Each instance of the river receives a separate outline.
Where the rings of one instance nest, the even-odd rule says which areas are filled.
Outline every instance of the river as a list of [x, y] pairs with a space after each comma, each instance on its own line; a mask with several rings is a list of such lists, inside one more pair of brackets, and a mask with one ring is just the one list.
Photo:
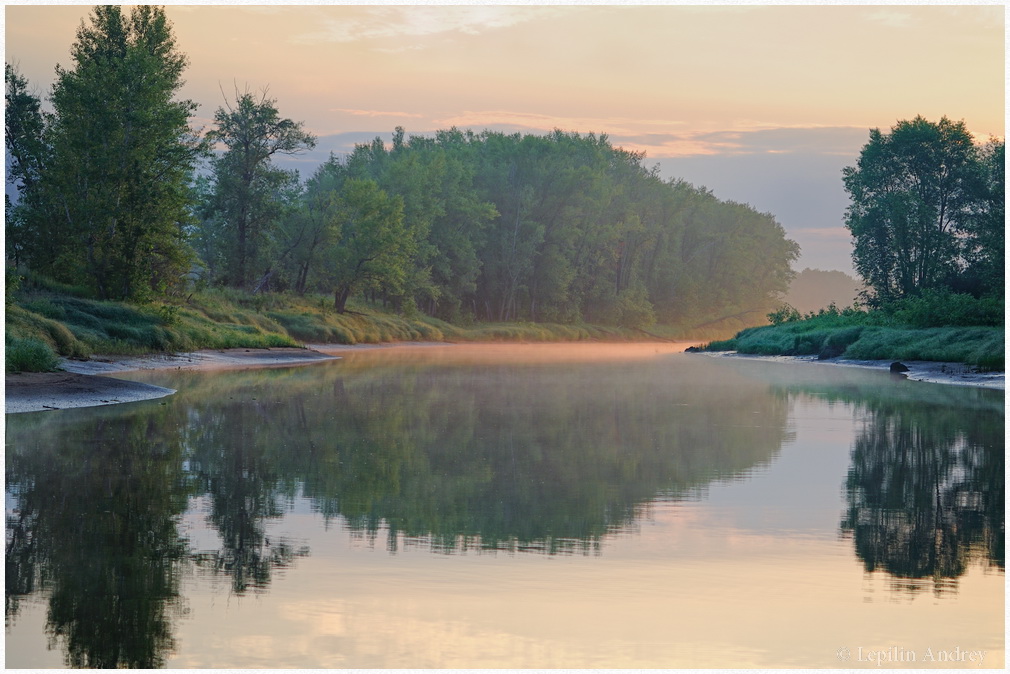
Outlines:
[[1004, 392], [905, 381], [886, 372], [682, 354], [669, 345], [434, 346], [350, 351], [340, 360], [295, 367], [222, 371], [137, 372], [126, 376], [180, 391], [158, 401], [6, 416], [6, 668], [84, 667], [187, 668], [683, 668], [996, 667], [1004, 665]]

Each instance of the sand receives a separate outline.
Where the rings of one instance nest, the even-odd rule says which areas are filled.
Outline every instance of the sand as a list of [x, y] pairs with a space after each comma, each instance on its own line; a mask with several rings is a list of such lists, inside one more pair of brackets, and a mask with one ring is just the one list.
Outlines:
[[155, 399], [173, 394], [175, 390], [103, 375], [141, 370], [164, 369], [215, 369], [284, 366], [331, 360], [337, 357], [308, 349], [290, 348], [208, 350], [178, 355], [164, 355], [137, 357], [94, 357], [88, 361], [66, 360], [60, 362], [64, 372], [7, 374], [5, 378], [5, 413], [14, 413], [96, 406]]

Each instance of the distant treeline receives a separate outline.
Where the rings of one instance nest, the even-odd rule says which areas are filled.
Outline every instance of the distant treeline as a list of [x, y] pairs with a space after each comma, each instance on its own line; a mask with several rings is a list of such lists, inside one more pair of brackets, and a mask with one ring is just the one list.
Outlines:
[[285, 189], [277, 190], [283, 213], [250, 234], [260, 244], [251, 249], [242, 274], [226, 210], [219, 207], [221, 184], [209, 187], [194, 240], [212, 282], [244, 287], [333, 292], [339, 311], [353, 291], [361, 291], [401, 309], [413, 306], [442, 319], [580, 321], [629, 326], [698, 323], [751, 312], [760, 319], [788, 285], [797, 248], [773, 217], [739, 204], [725, 202], [682, 181], [665, 181], [642, 166], [642, 156], [613, 147], [605, 136], [558, 132], [545, 136], [447, 130], [428, 136], [408, 136], [398, 127], [389, 148], [379, 140], [358, 147], [346, 160], [332, 157], [302, 186], [292, 174]]
[[281, 116], [273, 99], [239, 92], [216, 113], [213, 128], [202, 137], [189, 125], [196, 103], [177, 99], [186, 62], [161, 7], [99, 6], [79, 29], [69, 68], [58, 68], [48, 114], [16, 68], [6, 67], [6, 138], [10, 179], [20, 192], [17, 206], [7, 206], [8, 261], [86, 290], [99, 299], [162, 300], [187, 293], [197, 284], [222, 285], [251, 291], [323, 292], [332, 296], [336, 311], [345, 312], [349, 298], [363, 296], [407, 312], [419, 310], [449, 320], [589, 322], [637, 327], [655, 322], [696, 327], [731, 317], [759, 321], [788, 287], [798, 250], [773, 217], [678, 180], [666, 180], [643, 166], [643, 155], [613, 147], [605, 135], [556, 132], [545, 136], [450, 130], [410, 137], [399, 127], [389, 148], [378, 140], [358, 147], [348, 158], [332, 157], [307, 179], [275, 167], [272, 157], [310, 149], [316, 140], [299, 123]]

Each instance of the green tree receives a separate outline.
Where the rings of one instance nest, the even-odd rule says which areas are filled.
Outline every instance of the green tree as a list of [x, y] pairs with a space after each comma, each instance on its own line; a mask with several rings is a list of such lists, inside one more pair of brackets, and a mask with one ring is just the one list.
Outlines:
[[[232, 286], [250, 288], [255, 281], [267, 276], [272, 268], [267, 244], [284, 214], [282, 194], [290, 192], [297, 180], [297, 176], [274, 167], [270, 159], [277, 154], [293, 155], [315, 147], [315, 137], [302, 129], [302, 123], [280, 117], [275, 100], [262, 95], [259, 99], [247, 92], [237, 96], [234, 106], [227, 104], [215, 112], [216, 128], [207, 134], [209, 139], [224, 146], [224, 153], [213, 161], [214, 186], [212, 206], [203, 223], [204, 227], [218, 227], [224, 230], [216, 238], [224, 246], [220, 250], [225, 258], [226, 282]], [[253, 277], [254, 269], [259, 269], [258, 275]]]
[[[774, 219], [745, 205], [726, 203], [681, 181], [666, 182], [642, 166], [642, 155], [613, 147], [605, 135], [554, 132], [545, 136], [450, 130], [427, 136], [408, 136], [398, 127], [389, 150], [380, 139], [356, 147], [344, 166], [349, 177], [373, 180], [385, 193], [403, 198], [405, 222], [418, 243], [405, 282], [417, 306], [442, 317], [569, 322], [587, 321], [640, 328], [655, 321], [687, 327], [728, 317], [756, 321], [771, 309], [791, 278], [790, 264], [799, 251]], [[386, 292], [378, 295], [395, 303], [410, 301], [410, 296]]]
[[977, 175], [973, 191], [975, 202], [972, 216], [962, 228], [963, 255], [966, 267], [961, 279], [955, 285], [955, 289], [970, 292], [975, 295], [1005, 295], [1005, 279], [1005, 145], [1003, 141], [992, 139], [979, 149]]
[[846, 215], [846, 224], [854, 240], [853, 260], [856, 270], [872, 290], [871, 301], [881, 304], [927, 289], [944, 287], [963, 270], [961, 235], [970, 230], [973, 211], [977, 211], [977, 199], [972, 189], [978, 170], [978, 151], [963, 121], [953, 122], [945, 117], [935, 124], [919, 116], [910, 121], [900, 121], [886, 134], [877, 129], [870, 130], [870, 141], [863, 147], [856, 166], [843, 169], [844, 185], [852, 200]]
[[340, 202], [339, 197], [340, 189], [346, 178], [346, 169], [332, 154], [330, 159], [320, 167], [306, 183], [299, 207], [284, 223], [286, 241], [291, 254], [292, 288], [301, 296], [311, 287], [311, 279], [318, 275], [320, 263], [327, 245], [339, 231]]
[[364, 289], [377, 289], [395, 293], [401, 292], [409, 274], [411, 261], [417, 246], [415, 232], [405, 225], [402, 198], [388, 195], [372, 180], [350, 179], [343, 185], [339, 197], [339, 208], [324, 256], [324, 278], [334, 294], [334, 307], [340, 313], [345, 313], [347, 301], [354, 292]]
[[[176, 100], [187, 58], [177, 49], [171, 25], [161, 7], [140, 5], [125, 16], [119, 6], [96, 6], [87, 25], [82, 22], [71, 50], [72, 68], [57, 67], [57, 77], [50, 96], [53, 112], [45, 116], [42, 146], [37, 145], [37, 117], [30, 101], [20, 97], [21, 134], [15, 133], [18, 173], [25, 199], [17, 233], [20, 239], [35, 241], [24, 249], [28, 265], [64, 281], [88, 284], [100, 298], [144, 298], [178, 283], [191, 262], [183, 231], [189, 217], [188, 181], [202, 146], [188, 125], [196, 104], [187, 100]], [[13, 92], [22, 93], [19, 82]]]

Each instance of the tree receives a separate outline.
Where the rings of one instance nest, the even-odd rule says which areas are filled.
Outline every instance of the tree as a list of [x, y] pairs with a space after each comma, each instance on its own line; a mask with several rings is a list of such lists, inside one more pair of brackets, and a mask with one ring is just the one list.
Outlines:
[[964, 256], [966, 268], [955, 289], [969, 291], [976, 296], [986, 294], [1003, 296], [1005, 289], [1005, 145], [1003, 141], [992, 139], [979, 149], [977, 175], [973, 190], [975, 201], [972, 216], [962, 228], [963, 234]]
[[392, 292], [401, 292], [410, 270], [410, 263], [417, 246], [416, 236], [405, 224], [402, 198], [387, 195], [373, 180], [351, 179], [346, 181], [340, 193], [340, 207], [325, 255], [324, 272], [334, 295], [334, 307], [340, 313], [345, 313], [347, 301], [354, 292], [367, 287]]
[[33, 240], [24, 222], [24, 215], [30, 199], [38, 193], [37, 187], [46, 152], [43, 136], [44, 124], [39, 97], [29, 92], [29, 83], [14, 66], [5, 63], [5, 146], [7, 151], [6, 182], [16, 188], [19, 208], [10, 202], [9, 196], [5, 194], [7, 254], [16, 265], [23, 261], [26, 250], [39, 242]]
[[248, 287], [254, 282], [253, 267], [260, 264], [264, 273], [269, 272], [270, 264], [265, 255], [265, 242], [277, 225], [281, 215], [279, 194], [290, 187], [293, 177], [291, 173], [272, 166], [271, 157], [277, 154], [294, 155], [315, 146], [315, 136], [303, 130], [302, 123], [280, 117], [274, 99], [267, 98], [265, 93], [258, 99], [247, 92], [237, 96], [234, 106], [227, 104], [215, 112], [216, 129], [207, 134], [210, 141], [222, 143], [226, 151], [213, 161], [214, 185], [212, 216], [205, 221], [204, 226], [220, 225], [226, 230], [224, 234], [227, 282], [235, 287]]
[[127, 18], [119, 6], [98, 6], [92, 12], [89, 25], [82, 22], [71, 50], [72, 69], [57, 68], [57, 78], [51, 93], [52, 113], [44, 116], [40, 143], [38, 117], [17, 76], [8, 72], [8, 98], [18, 106], [14, 126], [8, 121], [7, 147], [14, 158], [24, 204], [18, 218], [18, 248], [23, 245], [27, 264], [60, 280], [87, 285], [101, 298], [143, 299], [177, 284], [189, 266], [190, 254], [182, 233], [188, 218], [190, 173], [202, 146], [188, 125], [196, 104], [174, 98], [180, 89], [187, 58], [177, 49], [171, 27], [162, 8], [144, 5], [133, 8]]
[[870, 130], [870, 140], [862, 149], [857, 165], [843, 170], [845, 188], [852, 200], [846, 215], [846, 224], [854, 240], [853, 260], [856, 270], [872, 290], [872, 301], [879, 304], [914, 294], [921, 290], [944, 287], [963, 270], [963, 235], [970, 231], [977, 202], [972, 189], [978, 170], [978, 151], [963, 121], [953, 122], [945, 117], [935, 124], [919, 116], [910, 121], [899, 121], [887, 135], [876, 129]]
[[302, 296], [310, 287], [310, 277], [318, 274], [324, 251], [334, 236], [339, 235], [339, 219], [341, 211], [340, 196], [341, 187], [346, 179], [346, 169], [332, 154], [328, 161], [319, 167], [306, 184], [299, 208], [284, 222], [287, 247], [291, 252], [293, 280], [292, 285], [295, 292]]

